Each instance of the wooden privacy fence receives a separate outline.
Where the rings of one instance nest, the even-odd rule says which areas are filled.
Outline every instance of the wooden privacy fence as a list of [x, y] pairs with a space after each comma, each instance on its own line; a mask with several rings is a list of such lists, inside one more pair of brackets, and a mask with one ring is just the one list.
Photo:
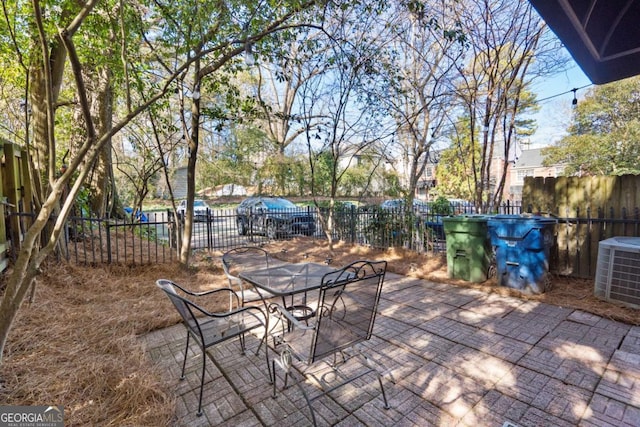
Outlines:
[[525, 178], [522, 204], [527, 212], [547, 214], [557, 218], [556, 233], [556, 244], [552, 250], [550, 265], [551, 270], [560, 274], [585, 278], [594, 278], [596, 268], [599, 242], [614, 236], [640, 237], [640, 176], [633, 175], [610, 177], [565, 177]]
[[24, 151], [18, 146], [0, 139], [0, 156], [1, 160], [0, 177], [0, 272], [4, 271], [9, 263], [7, 255], [10, 248], [10, 242], [7, 237], [12, 234], [19, 236], [26, 230], [20, 220], [19, 216], [9, 214], [17, 212], [31, 212], [31, 204], [24, 201], [32, 199], [32, 189], [29, 177], [28, 159]]
[[625, 236], [640, 237], [640, 209], [635, 208], [630, 212], [625, 208], [621, 209], [619, 213], [612, 208], [606, 209], [599, 208], [593, 213], [590, 208], [582, 212], [578, 210], [568, 216], [557, 218], [558, 222], [555, 227], [556, 241], [551, 253], [550, 265], [551, 271], [563, 275], [584, 278], [595, 278], [599, 245], [600, 241], [616, 236]]

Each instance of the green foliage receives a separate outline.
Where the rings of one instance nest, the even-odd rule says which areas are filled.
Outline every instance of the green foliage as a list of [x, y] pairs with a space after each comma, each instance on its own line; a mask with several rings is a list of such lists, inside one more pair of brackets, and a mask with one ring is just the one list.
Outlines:
[[448, 199], [440, 195], [431, 205], [431, 209], [433, 214], [438, 215], [452, 215], [452, 210], [451, 205]]
[[384, 190], [384, 194], [389, 197], [395, 198], [400, 197], [403, 193], [400, 178], [396, 172], [383, 172]]
[[285, 195], [298, 195], [305, 188], [304, 175], [304, 167], [297, 158], [280, 155], [273, 155], [266, 159], [262, 167], [261, 172], [262, 176], [268, 179], [263, 180], [267, 194], [287, 196]]
[[475, 170], [472, 161], [473, 158], [479, 159], [481, 155], [480, 145], [477, 136], [475, 139], [475, 144], [472, 148], [472, 143], [470, 135], [471, 128], [468, 117], [463, 117], [458, 122], [456, 126], [457, 132], [451, 136], [451, 140], [450, 147], [442, 151], [436, 172], [437, 187], [435, 189], [436, 194], [447, 195], [456, 198], [469, 199], [473, 199], [474, 179], [474, 175], [479, 173], [479, 167], [477, 164]]
[[220, 131], [226, 128], [243, 124], [250, 125], [259, 115], [259, 105], [256, 98], [241, 88], [251, 84], [241, 77], [245, 77], [239, 68], [234, 63], [215, 74], [208, 77], [203, 84], [203, 101], [201, 107], [201, 115], [212, 122], [215, 130]]
[[198, 168], [197, 190], [225, 184], [237, 184], [245, 186], [254, 185], [261, 175], [265, 175], [267, 171], [259, 169], [263, 166], [257, 164], [255, 154], [271, 150], [272, 148], [263, 131], [257, 127], [248, 125], [234, 126], [229, 127], [219, 135], [221, 142], [207, 149], [203, 149], [200, 153], [200, 160]]
[[338, 190], [338, 195], [344, 197], [351, 197], [370, 196], [374, 194], [378, 194], [381, 190], [376, 186], [381, 186], [384, 190], [390, 186], [384, 182], [385, 176], [378, 164], [380, 160], [377, 153], [373, 155], [369, 154], [362, 154], [358, 157], [358, 161], [343, 170], [340, 179]]
[[146, 223], [141, 222], [137, 219], [131, 217], [129, 214], [127, 220], [130, 222], [131, 232], [135, 235], [139, 237], [153, 242], [157, 241], [157, 233], [156, 228]]
[[331, 185], [334, 174], [335, 161], [330, 152], [328, 151], [323, 151], [316, 155], [314, 164], [315, 168], [313, 177], [314, 181], [315, 194], [325, 196], [330, 195]]
[[350, 197], [357, 196], [363, 193], [368, 184], [371, 173], [371, 169], [363, 165], [360, 165], [349, 168], [343, 175], [341, 181], [340, 189], [341, 195]]
[[640, 77], [635, 77], [596, 87], [575, 107], [572, 123], [569, 129], [569, 134], [556, 145], [543, 150], [546, 165], [565, 164], [564, 175], [619, 175], [640, 173]]
[[90, 200], [91, 194], [90, 189], [84, 187], [80, 189], [80, 190], [76, 198], [75, 209], [76, 207], [76, 214], [83, 217], [88, 217], [91, 215]]
[[402, 246], [410, 232], [406, 225], [404, 216], [402, 213], [386, 211], [378, 206], [371, 206], [369, 209], [370, 215], [363, 231], [368, 243], [374, 247], [393, 247]]

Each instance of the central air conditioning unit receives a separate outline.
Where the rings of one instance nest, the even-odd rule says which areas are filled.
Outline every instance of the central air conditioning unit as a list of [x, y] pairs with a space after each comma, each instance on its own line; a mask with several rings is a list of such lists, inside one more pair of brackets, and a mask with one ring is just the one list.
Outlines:
[[608, 301], [619, 302], [631, 307], [640, 308], [640, 237], [614, 237], [599, 242], [594, 295]]

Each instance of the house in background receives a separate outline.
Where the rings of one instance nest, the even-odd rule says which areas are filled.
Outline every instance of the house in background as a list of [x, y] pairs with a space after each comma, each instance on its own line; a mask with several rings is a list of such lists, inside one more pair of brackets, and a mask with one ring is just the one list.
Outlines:
[[[525, 177], [555, 177], [563, 175], [564, 171], [564, 164], [559, 164], [548, 166], [543, 165], [544, 157], [542, 154], [542, 148], [518, 150], [516, 154], [510, 155], [508, 161], [501, 157], [494, 157], [493, 162], [491, 184], [495, 185], [501, 174], [506, 161], [507, 172], [503, 197], [503, 201], [518, 202], [522, 201], [522, 191]], [[438, 164], [438, 153], [434, 153], [433, 160], [429, 159], [423, 175], [418, 182], [415, 197], [424, 200], [433, 200], [433, 196], [432, 189], [437, 185], [436, 178], [436, 171]]]
[[414, 196], [419, 199], [429, 201], [433, 201], [435, 198], [431, 190], [437, 185], [436, 176], [436, 171], [440, 156], [440, 151], [430, 152], [423, 174], [418, 181], [416, 187]]
[[[186, 198], [187, 190], [187, 167], [183, 166], [174, 169], [170, 174], [171, 186], [175, 199], [180, 200]], [[156, 185], [156, 197], [164, 199], [168, 199], [170, 195], [164, 174], [160, 173]]]
[[507, 173], [507, 181], [505, 187], [504, 201], [508, 200], [514, 202], [520, 202], [522, 199], [522, 192], [525, 177], [557, 177], [563, 175], [565, 165], [559, 164], [548, 166], [543, 166], [544, 157], [542, 154], [542, 148], [536, 148], [522, 151], [519, 156], [511, 166]]
[[211, 187], [203, 189], [197, 192], [197, 196], [206, 198], [219, 197], [245, 196], [249, 195], [249, 190], [245, 186], [238, 184], [223, 184], [215, 187]]
[[[248, 189], [242, 185], [236, 184], [225, 184], [210, 188], [206, 188], [198, 191], [197, 196], [207, 198], [225, 196], [244, 196], [248, 195]], [[171, 187], [176, 200], [185, 199], [187, 194], [187, 166], [182, 166], [174, 169], [171, 175]], [[163, 198], [169, 198], [169, 192], [165, 182], [164, 175], [159, 180], [157, 188], [157, 196]]]

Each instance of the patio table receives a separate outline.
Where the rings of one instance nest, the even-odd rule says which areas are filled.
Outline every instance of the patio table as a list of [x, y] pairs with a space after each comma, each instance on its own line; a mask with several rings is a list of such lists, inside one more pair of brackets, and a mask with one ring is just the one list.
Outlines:
[[[281, 296], [284, 306], [299, 320], [307, 320], [315, 315], [315, 310], [309, 306], [307, 299], [307, 292], [321, 288], [323, 275], [337, 271], [337, 269], [324, 264], [312, 263], [288, 263], [267, 268], [247, 270], [240, 273], [239, 277], [254, 286], [266, 304], [264, 294], [260, 291], [265, 291], [267, 295]], [[295, 302], [294, 298], [297, 294], [302, 296], [300, 302]], [[290, 302], [286, 302], [288, 296]]]

